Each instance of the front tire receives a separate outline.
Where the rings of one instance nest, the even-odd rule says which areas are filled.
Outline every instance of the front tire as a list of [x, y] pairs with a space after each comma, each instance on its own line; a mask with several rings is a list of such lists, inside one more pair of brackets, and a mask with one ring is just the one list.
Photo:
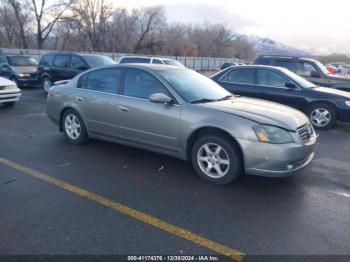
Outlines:
[[331, 106], [327, 104], [323, 103], [319, 103], [313, 105], [309, 108], [307, 113], [309, 117], [310, 121], [316, 129], [322, 130], [326, 130], [330, 129], [334, 127], [337, 121], [337, 114], [335, 109]]
[[86, 127], [81, 117], [76, 111], [69, 109], [64, 112], [61, 122], [61, 124], [64, 134], [64, 135], [67, 141], [74, 144], [81, 144], [86, 143], [89, 139]]
[[241, 174], [243, 170], [243, 162], [241, 153], [238, 147], [227, 138], [225, 136], [215, 135], [207, 135], [199, 138], [195, 143], [192, 149], [191, 158], [193, 167], [199, 176], [203, 179], [213, 184], [220, 185], [226, 185], [237, 179]]

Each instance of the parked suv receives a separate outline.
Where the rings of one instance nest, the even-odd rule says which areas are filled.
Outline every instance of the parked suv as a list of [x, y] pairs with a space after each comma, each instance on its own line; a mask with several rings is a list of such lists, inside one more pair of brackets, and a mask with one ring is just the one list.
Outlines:
[[108, 65], [115, 64], [114, 60], [106, 56], [100, 55], [87, 54], [65, 53], [50, 53], [42, 56], [39, 64], [38, 71], [40, 82], [44, 89], [48, 92], [48, 91], [54, 82], [58, 81], [71, 79], [80, 73], [91, 68]]
[[37, 69], [38, 63], [35, 59], [30, 56], [22, 55], [8, 55], [0, 54], [0, 76], [9, 79], [14, 82], [20, 87], [31, 86], [38, 86], [38, 78]]
[[137, 63], [156, 64], [162, 64], [180, 67], [183, 68], [185, 68], [185, 66], [181, 63], [176, 60], [172, 59], [157, 57], [153, 57], [135, 56], [124, 56], [119, 60], [119, 64], [133, 63]]
[[350, 92], [350, 78], [343, 77], [330, 74], [326, 67], [320, 62], [316, 60], [307, 58], [301, 58], [289, 56], [262, 55], [255, 60], [254, 64], [263, 65], [268, 65], [282, 67], [286, 68], [301, 76], [305, 78], [316, 85], [320, 86], [329, 87], [346, 91]]

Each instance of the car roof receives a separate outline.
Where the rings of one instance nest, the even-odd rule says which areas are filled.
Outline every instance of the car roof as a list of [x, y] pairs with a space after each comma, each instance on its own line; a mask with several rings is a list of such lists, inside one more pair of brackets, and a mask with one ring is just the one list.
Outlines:
[[284, 68], [275, 66], [265, 65], [233, 65], [227, 68], [255, 68], [270, 69], [286, 69]]
[[177, 61], [174, 59], [164, 57], [150, 56], [136, 56], [132, 55], [134, 56], [124, 56], [119, 59], [130, 58], [143, 58], [150, 59], [154, 58], [152, 59], [167, 60], [173, 60]]

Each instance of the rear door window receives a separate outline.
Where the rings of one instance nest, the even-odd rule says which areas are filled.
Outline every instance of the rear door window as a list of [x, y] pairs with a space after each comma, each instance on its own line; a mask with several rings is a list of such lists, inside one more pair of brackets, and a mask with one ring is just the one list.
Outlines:
[[239, 69], [234, 69], [229, 72], [220, 79], [221, 82], [235, 83], [244, 84], [254, 84], [255, 82], [255, 69], [253, 68], [241, 68]]
[[67, 68], [69, 66], [70, 56], [68, 55], [56, 55], [54, 61], [54, 66], [62, 68]]
[[88, 67], [84, 61], [80, 58], [76, 56], [72, 56], [70, 64], [70, 68], [75, 69], [73, 70], [78, 70], [87, 69]]
[[8, 65], [8, 62], [6, 57], [2, 56], [0, 56], [0, 67], [4, 65]]
[[79, 83], [79, 88], [89, 90], [107, 93], [113, 94], [117, 94], [119, 91], [120, 87], [121, 73], [121, 69], [113, 68], [109, 68], [107, 69], [101, 69], [85, 74], [80, 78]]
[[42, 56], [42, 57], [40, 61], [40, 65], [47, 66], [52, 65], [52, 61], [54, 57], [54, 54], [49, 54]]
[[257, 71], [258, 81], [258, 85], [265, 86], [283, 88], [285, 88], [285, 84], [288, 82], [290, 82], [286, 77], [275, 71], [267, 69], [258, 69]]
[[273, 64], [274, 66], [286, 68], [290, 70], [293, 70], [293, 62], [292, 60], [280, 59], [275, 59], [277, 60], [273, 60]]
[[153, 59], [152, 63], [155, 64], [163, 64], [162, 61], [161, 61], [158, 59]]

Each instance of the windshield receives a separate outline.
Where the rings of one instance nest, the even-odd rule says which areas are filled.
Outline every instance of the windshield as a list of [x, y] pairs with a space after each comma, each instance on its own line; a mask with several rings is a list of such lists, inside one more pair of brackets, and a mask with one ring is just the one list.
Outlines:
[[312, 88], [316, 87], [315, 85], [304, 78], [298, 75], [287, 69], [283, 68], [281, 68], [281, 71], [297, 83], [302, 87], [305, 88]]
[[84, 58], [91, 67], [107, 66], [108, 65], [116, 64], [116, 62], [112, 59], [106, 56], [92, 55], [86, 55], [88, 56], [83, 56]]
[[199, 101], [209, 102], [222, 99], [226, 97], [232, 96], [232, 94], [227, 91], [216, 83], [207, 77], [191, 70], [166, 70], [158, 72], [173, 88], [185, 101], [191, 103]]
[[37, 66], [38, 64], [38, 63], [35, 59], [31, 57], [21, 56], [10, 56], [12, 57], [8, 57], [9, 64], [12, 66]]
[[163, 61], [165, 64], [175, 66], [184, 68], [185, 66], [179, 62], [175, 60], [165, 59]]

